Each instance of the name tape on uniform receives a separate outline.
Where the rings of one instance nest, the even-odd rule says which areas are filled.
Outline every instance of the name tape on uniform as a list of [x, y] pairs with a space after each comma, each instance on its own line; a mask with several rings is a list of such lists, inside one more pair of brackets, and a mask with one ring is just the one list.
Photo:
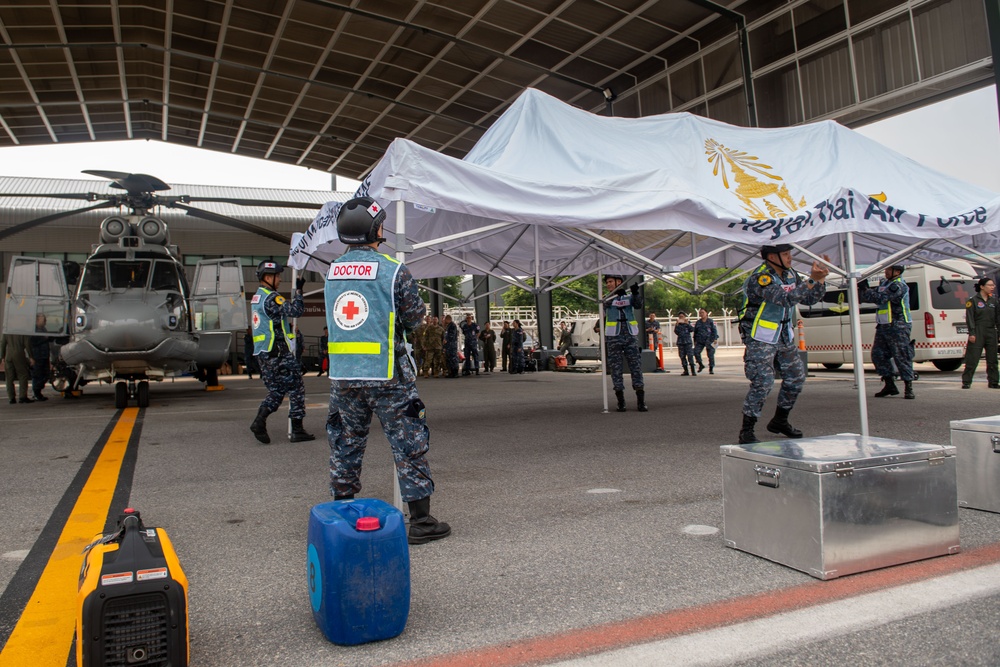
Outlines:
[[330, 267], [327, 278], [329, 280], [345, 279], [364, 280], [376, 280], [379, 267], [379, 262], [334, 262]]

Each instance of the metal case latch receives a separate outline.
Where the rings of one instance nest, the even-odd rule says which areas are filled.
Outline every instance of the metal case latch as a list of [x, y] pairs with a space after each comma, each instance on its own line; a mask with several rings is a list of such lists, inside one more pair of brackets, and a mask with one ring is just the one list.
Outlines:
[[[945, 450], [939, 450], [937, 451], [933, 451], [929, 453], [929, 465], [934, 466], [939, 465], [943, 465], [945, 461]], [[994, 443], [994, 451], [997, 451], [997, 443]]]
[[756, 474], [756, 480], [758, 485], [766, 486], [772, 488], [779, 488], [780, 469], [761, 465], [755, 465], [754, 470]]
[[844, 477], [849, 477], [853, 475], [854, 469], [853, 464], [849, 463], [840, 463], [836, 465], [835, 470], [835, 474], [837, 478]]
[[1000, 435], [993, 435], [989, 438], [993, 447], [993, 453], [1000, 453]]

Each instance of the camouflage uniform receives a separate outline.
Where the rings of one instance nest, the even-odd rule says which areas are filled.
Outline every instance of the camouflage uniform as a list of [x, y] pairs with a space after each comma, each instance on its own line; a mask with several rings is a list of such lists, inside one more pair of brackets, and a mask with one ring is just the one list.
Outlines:
[[[410, 502], [429, 497], [435, 490], [426, 456], [429, 446], [429, 432], [426, 422], [424, 405], [418, 396], [415, 382], [416, 373], [412, 358], [406, 353], [403, 332], [411, 330], [419, 324], [426, 311], [415, 281], [404, 264], [399, 270], [393, 289], [393, 301], [397, 326], [394, 344], [395, 360], [393, 377], [388, 380], [332, 380], [327, 428], [331, 451], [330, 462], [331, 493], [335, 497], [349, 497], [361, 491], [360, 473], [372, 416], [378, 416], [391, 447], [403, 501]], [[351, 252], [376, 252], [371, 247], [352, 248]]]
[[910, 344], [912, 324], [909, 320], [909, 290], [905, 282], [898, 278], [892, 280], [882, 279], [878, 287], [874, 289], [864, 285], [859, 292], [860, 302], [873, 303], [880, 307], [888, 306], [891, 313], [891, 322], [877, 324], [871, 354], [872, 361], [880, 378], [891, 378], [893, 374], [891, 361], [894, 360], [901, 379], [906, 382], [914, 381], [913, 364], [913, 349]]
[[[620, 322], [618, 335], [606, 335], [606, 343], [608, 363], [612, 379], [613, 387], [616, 392], [624, 391], [623, 373], [624, 369], [624, 361], [627, 359], [629, 365], [632, 387], [636, 391], [644, 389], [644, 383], [641, 365], [641, 351], [636, 335], [631, 333], [626, 323]], [[643, 303], [640, 293], [634, 292], [630, 294], [613, 296], [609, 299], [630, 299], [631, 306], [635, 312], [642, 309]]]
[[966, 301], [966, 322], [969, 334], [975, 336], [975, 342], [967, 342], [965, 361], [965, 367], [962, 377], [962, 385], [964, 389], [970, 386], [980, 359], [985, 348], [988, 386], [996, 388], [1000, 385], [1000, 377], [998, 377], [998, 344], [997, 321], [998, 310], [996, 296], [991, 296], [986, 300], [978, 293]]
[[525, 368], [525, 362], [524, 349], [525, 335], [523, 330], [515, 327], [511, 327], [510, 332], [510, 348], [511, 346], [508, 368], [510, 374], [519, 374], [524, 372]]
[[677, 337], [677, 343], [678, 353], [683, 367], [684, 375], [696, 375], [694, 348], [692, 337], [694, 328], [688, 321], [683, 322], [679, 322], [675, 325], [674, 332]]
[[444, 330], [439, 324], [436, 323], [426, 324], [423, 334], [423, 341], [424, 358], [421, 370], [428, 378], [437, 375], [443, 375], [444, 364], [442, 351]]
[[454, 322], [450, 322], [444, 332], [444, 356], [448, 371], [448, 377], [457, 377], [459, 372], [458, 345], [458, 327]]
[[465, 362], [463, 368], [463, 375], [467, 375], [473, 372], [477, 375], [479, 374], [479, 358], [478, 339], [480, 328], [478, 324], [474, 322], [463, 322], [460, 326], [464, 339], [463, 352], [465, 356]]
[[415, 364], [419, 375], [419, 369], [423, 367], [424, 358], [423, 339], [425, 330], [427, 325], [423, 320], [411, 333], [409, 337], [411, 342]]
[[766, 262], [744, 281], [743, 290], [746, 302], [740, 320], [740, 333], [746, 347], [744, 356], [745, 374], [751, 385], [743, 404], [743, 415], [759, 418], [765, 401], [774, 383], [776, 367], [781, 374], [782, 382], [777, 401], [778, 409], [791, 410], [804, 385], [806, 370], [799, 355], [792, 331], [790, 319], [780, 322], [780, 333], [775, 343], [768, 343], [756, 340], [751, 336], [753, 318], [763, 302], [789, 309], [793, 315], [795, 306], [799, 303], [810, 305], [819, 301], [825, 293], [825, 284], [808, 280], [803, 282], [794, 270], [788, 269], [779, 276]]
[[703, 350], [707, 353], [710, 374], [714, 372], [715, 360], [715, 345], [719, 338], [717, 328], [713, 320], [710, 317], [703, 321], [700, 318], [694, 322], [694, 354], [698, 363], [698, 368], [700, 372], [704, 367], [702, 360], [701, 354]]
[[[286, 393], [289, 397], [290, 405], [289, 419], [303, 419], [305, 415], [305, 392], [301, 366], [287, 346], [284, 338], [281, 334], [274, 336], [274, 342], [270, 352], [261, 352], [257, 356], [261, 377], [268, 392], [259, 409], [269, 416], [278, 410]], [[263, 310], [266, 316], [279, 327], [274, 327], [279, 331], [283, 330], [282, 319], [300, 317], [304, 311], [304, 302], [301, 294], [297, 290], [290, 302], [276, 292], [271, 292], [264, 301]]]

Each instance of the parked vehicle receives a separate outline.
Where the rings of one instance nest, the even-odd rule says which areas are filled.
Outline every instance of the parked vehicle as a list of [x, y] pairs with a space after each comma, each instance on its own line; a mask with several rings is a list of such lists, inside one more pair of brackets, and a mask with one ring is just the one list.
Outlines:
[[[909, 288], [914, 362], [930, 362], [941, 371], [952, 371], [960, 368], [963, 362], [968, 333], [965, 321], [965, 302], [976, 293], [974, 288], [976, 272], [972, 265], [962, 260], [946, 260], [939, 263], [948, 270], [935, 265], [913, 265], [906, 268], [903, 277]], [[799, 314], [804, 324], [804, 334], [809, 363], [820, 363], [831, 370], [854, 362], [847, 292], [846, 288], [836, 289], [829, 287], [823, 301], [812, 306], [799, 306]], [[871, 362], [871, 348], [874, 337], [876, 306], [872, 304], [860, 304], [863, 357], [866, 364]], [[873, 287], [880, 276], [873, 276], [870, 281]]]

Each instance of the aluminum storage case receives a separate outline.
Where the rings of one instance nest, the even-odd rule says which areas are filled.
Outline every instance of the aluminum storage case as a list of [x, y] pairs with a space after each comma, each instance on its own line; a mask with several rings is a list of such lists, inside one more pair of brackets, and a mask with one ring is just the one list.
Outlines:
[[956, 448], [957, 464], [958, 496], [959, 506], [995, 512], [1000, 512], [1000, 416], [988, 417], [951, 422], [951, 444]]
[[783, 440], [721, 447], [722, 458], [725, 544], [788, 566], [823, 580], [959, 551], [959, 535], [955, 447], [846, 434], [795, 440]]

